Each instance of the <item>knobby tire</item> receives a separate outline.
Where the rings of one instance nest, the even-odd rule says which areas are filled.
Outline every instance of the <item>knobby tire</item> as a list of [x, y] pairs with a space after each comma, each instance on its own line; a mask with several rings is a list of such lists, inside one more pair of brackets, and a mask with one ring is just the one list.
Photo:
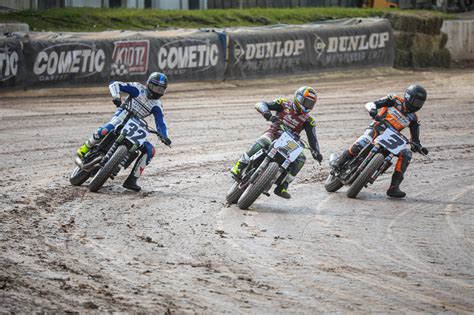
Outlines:
[[377, 153], [372, 159], [361, 173], [354, 181], [347, 191], [346, 194], [348, 198], [356, 198], [358, 194], [365, 186], [368, 182], [372, 175], [381, 167], [384, 162], [384, 157], [381, 153]]
[[238, 207], [243, 210], [248, 209], [253, 203], [261, 194], [265, 189], [268, 186], [278, 173], [279, 169], [279, 165], [275, 162], [271, 162], [267, 167], [265, 171], [258, 177], [256, 181], [247, 188], [243, 194], [239, 199], [237, 203]]
[[107, 180], [114, 171], [124, 159], [128, 155], [128, 150], [126, 146], [122, 145], [117, 148], [117, 149], [110, 159], [106, 163], [102, 169], [100, 169], [94, 177], [89, 185], [89, 190], [92, 192], [97, 192]]

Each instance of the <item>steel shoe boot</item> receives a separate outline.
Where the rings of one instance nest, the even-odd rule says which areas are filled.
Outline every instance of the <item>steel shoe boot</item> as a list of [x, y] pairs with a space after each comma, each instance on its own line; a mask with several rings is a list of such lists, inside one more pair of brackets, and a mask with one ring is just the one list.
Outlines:
[[86, 144], [85, 142], [81, 148], [77, 150], [77, 155], [82, 159], [83, 159], [85, 155], [89, 152], [90, 149], [86, 141]]
[[348, 160], [352, 158], [352, 157], [349, 152], [349, 150], [344, 150], [342, 154], [334, 164], [334, 169], [335, 167], [336, 171], [340, 171], [342, 167]]
[[247, 166], [247, 163], [245, 163], [240, 160], [238, 161], [237, 161], [235, 165], [231, 168], [231, 171], [232, 175], [238, 178], [240, 178], [241, 173], [243, 169]]

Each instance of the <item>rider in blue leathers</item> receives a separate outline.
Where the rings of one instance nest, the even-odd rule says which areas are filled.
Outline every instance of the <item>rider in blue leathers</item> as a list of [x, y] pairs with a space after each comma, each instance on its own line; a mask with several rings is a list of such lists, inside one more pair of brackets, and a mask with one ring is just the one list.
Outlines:
[[[113, 103], [118, 107], [122, 104], [120, 93], [122, 92], [128, 94], [126, 101], [130, 101], [132, 106], [138, 114], [137, 116], [142, 119], [152, 114], [155, 120], [156, 128], [160, 135], [161, 140], [164, 144], [169, 146], [171, 142], [168, 135], [168, 129], [164, 117], [163, 108], [160, 99], [164, 94], [166, 90], [168, 82], [166, 75], [158, 72], [153, 72], [149, 77], [145, 86], [140, 83], [136, 82], [125, 83], [116, 81], [111, 83], [109, 87], [113, 100]], [[138, 158], [130, 174], [122, 186], [135, 191], [142, 189], [137, 184], [137, 180], [140, 176], [155, 154], [155, 149], [152, 144], [146, 141], [144, 145], [142, 153]], [[77, 152], [78, 156], [82, 158], [87, 152], [117, 126], [122, 123], [128, 112], [119, 107], [110, 122], [99, 128], [85, 143]]]

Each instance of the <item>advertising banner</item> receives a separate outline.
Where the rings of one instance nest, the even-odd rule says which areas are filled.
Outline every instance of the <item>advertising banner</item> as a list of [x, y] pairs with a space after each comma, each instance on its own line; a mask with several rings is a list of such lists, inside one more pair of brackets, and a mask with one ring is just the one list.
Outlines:
[[340, 23], [331, 23], [296, 27], [265, 29], [260, 28], [253, 31], [228, 31], [229, 41], [229, 63], [227, 68], [226, 77], [233, 79], [313, 71], [319, 69], [330, 69], [367, 66], [393, 66], [394, 58], [394, 47], [392, 30], [389, 21], [383, 20], [358, 22], [359, 20], [346, 20]]
[[80, 34], [76, 35], [70, 35], [62, 39], [41, 37], [37, 41], [33, 36], [29, 43], [25, 46], [26, 68], [29, 73], [26, 84], [31, 86], [36, 85], [56, 83], [87, 84], [107, 83], [113, 80], [126, 81], [145, 81], [149, 74], [156, 71], [161, 71], [168, 75], [170, 81], [215, 80], [223, 80], [225, 65], [225, 48], [217, 33], [209, 33], [197, 32], [189, 36], [146, 36], [136, 34], [130, 38], [105, 38], [91, 39], [91, 35], [83, 39]]
[[20, 40], [13, 38], [5, 38], [0, 39], [0, 87], [13, 86], [17, 85], [22, 83], [24, 77], [25, 71], [25, 65], [24, 60], [22, 43]]

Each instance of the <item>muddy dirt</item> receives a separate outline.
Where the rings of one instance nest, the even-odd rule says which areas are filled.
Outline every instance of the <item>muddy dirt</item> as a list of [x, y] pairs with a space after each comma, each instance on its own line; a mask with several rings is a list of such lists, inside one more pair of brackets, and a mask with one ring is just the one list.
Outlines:
[[[474, 69], [418, 72], [377, 69], [371, 71], [317, 74], [280, 79], [198, 84], [172, 84], [164, 100], [173, 148], [157, 144], [157, 155], [140, 180], [143, 190], [137, 194], [120, 187], [128, 172], [106, 183], [99, 193], [90, 193], [86, 187], [71, 187], [68, 182], [75, 151], [95, 128], [108, 120], [114, 109], [107, 88], [34, 90], [3, 93], [0, 102], [0, 197], [0, 312], [78, 312], [259, 313], [470, 313], [474, 312], [474, 132], [472, 120], [474, 113]], [[294, 89], [306, 83], [315, 85], [320, 92], [316, 115], [320, 143], [325, 159], [321, 167], [310, 157], [303, 171], [290, 188], [293, 198], [289, 201], [273, 196], [259, 198], [248, 212], [224, 205], [224, 197], [232, 182], [227, 169], [268, 125], [253, 109], [254, 102], [290, 95]], [[343, 191], [331, 194], [324, 191], [323, 180], [327, 175], [329, 154], [352, 144], [370, 121], [363, 104], [391, 91], [401, 93], [408, 84], [415, 81], [425, 85], [430, 97], [420, 115], [422, 120], [421, 139], [430, 152], [432, 163], [415, 154], [402, 187], [409, 193], [405, 200], [388, 199], [385, 194], [391, 175], [384, 175], [372, 186], [363, 190], [357, 200], [348, 200]]]

